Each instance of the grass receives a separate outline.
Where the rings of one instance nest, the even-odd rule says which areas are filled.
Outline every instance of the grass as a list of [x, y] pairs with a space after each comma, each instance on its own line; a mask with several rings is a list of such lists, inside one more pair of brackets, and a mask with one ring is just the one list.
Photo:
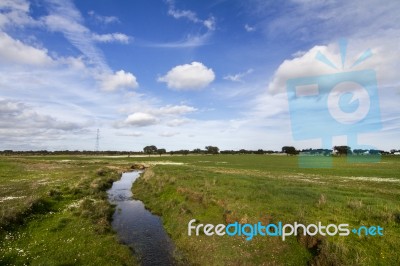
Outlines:
[[[114, 211], [107, 201], [105, 190], [120, 177], [120, 172], [127, 169], [133, 164], [146, 164], [152, 166], [133, 186], [135, 197], [141, 199], [149, 209], [162, 216], [163, 223], [178, 249], [179, 262], [198, 265], [399, 265], [400, 255], [397, 251], [400, 240], [400, 157], [393, 156], [383, 157], [381, 162], [376, 164], [348, 164], [345, 158], [334, 158], [332, 169], [308, 169], [298, 168], [297, 156], [257, 155], [193, 156], [116, 157], [98, 156], [40, 156], [0, 157], [0, 265], [137, 265], [138, 261], [127, 247], [119, 243], [110, 226], [110, 216]], [[306, 224], [320, 222], [325, 223], [349, 223], [351, 227], [378, 225], [384, 228], [384, 237], [361, 236], [329, 237], [292, 236], [283, 241], [277, 237], [255, 237], [249, 242], [243, 237], [187, 236], [187, 224], [193, 218], [199, 223], [227, 224], [237, 221], [241, 223], [275, 223], [279, 221], [286, 223], [300, 222]]]
[[0, 265], [7, 265], [136, 265], [137, 261], [127, 247], [119, 243], [110, 226], [110, 219], [114, 209], [108, 203], [105, 190], [110, 187], [113, 181], [119, 179], [120, 173], [116, 170], [117, 166], [110, 166], [106, 161], [92, 160], [75, 160], [52, 157], [17, 157], [11, 158], [3, 156], [0, 160], [0, 204]]
[[[378, 164], [348, 164], [345, 158], [334, 158], [334, 169], [302, 169], [297, 167], [297, 157], [248, 155], [220, 155], [212, 156], [169, 157], [169, 161], [185, 163], [181, 165], [157, 165], [152, 168], [152, 178], [142, 178], [134, 184], [134, 192], [150, 209], [163, 217], [164, 225], [178, 247], [192, 264], [211, 265], [269, 264], [286, 265], [394, 265], [400, 263], [400, 257], [396, 247], [400, 244], [399, 207], [400, 183], [400, 157], [386, 157]], [[187, 236], [187, 224], [192, 219], [197, 219], [198, 223], [226, 224], [237, 221], [241, 223], [274, 222], [281, 221], [285, 223], [301, 222], [305, 224], [321, 222], [325, 224], [334, 223], [349, 223], [351, 227], [378, 225], [384, 228], [384, 236], [378, 237], [350, 235], [346, 237], [290, 237], [284, 242], [278, 238], [268, 237], [256, 237], [247, 242], [244, 237]], [[148, 162], [158, 159], [152, 157]]]

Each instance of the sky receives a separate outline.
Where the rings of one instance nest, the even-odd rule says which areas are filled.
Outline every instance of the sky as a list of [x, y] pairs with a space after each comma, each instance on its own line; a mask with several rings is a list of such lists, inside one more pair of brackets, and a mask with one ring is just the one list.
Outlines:
[[[400, 84], [399, 80], [400, 60], [400, 2], [395, 0], [382, 1], [368, 0], [343, 1], [301, 0], [274, 1], [252, 0], [247, 1], [231, 0], [204, 1], [186, 0], [118, 0], [0, 0], [0, 150], [95, 150], [98, 128], [100, 133], [99, 150], [141, 151], [144, 146], [152, 145], [169, 150], [204, 148], [209, 145], [217, 146], [221, 149], [250, 149], [281, 150], [281, 146], [292, 145], [299, 149], [351, 144], [387, 150], [400, 148]], [[299, 82], [299, 77], [316, 83], [313, 96], [306, 87], [306, 98], [299, 99], [298, 88], [293, 92], [288, 87], [291, 81]], [[337, 85], [342, 82], [352, 82], [347, 89], [341, 90]]]

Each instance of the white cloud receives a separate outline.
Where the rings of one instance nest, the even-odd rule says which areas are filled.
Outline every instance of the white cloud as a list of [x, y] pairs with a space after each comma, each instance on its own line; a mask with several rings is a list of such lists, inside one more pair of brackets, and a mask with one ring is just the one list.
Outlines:
[[49, 30], [63, 33], [68, 40], [88, 58], [89, 63], [100, 71], [106, 73], [111, 71], [107, 63], [101, 50], [97, 48], [94, 42], [113, 42], [128, 43], [130, 38], [126, 35], [122, 33], [99, 34], [91, 32], [84, 24], [83, 18], [79, 10], [75, 6], [73, 2], [69, 0], [61, 1], [57, 1], [47, 0], [48, 4], [49, 15], [42, 17], [41, 21], [46, 25]]
[[215, 18], [212, 16], [208, 19], [203, 21], [204, 26], [209, 30], [211, 30], [211, 31], [215, 30], [216, 24]]
[[104, 74], [104, 76], [100, 79], [103, 90], [108, 91], [114, 91], [120, 88], [137, 88], [139, 85], [137, 81], [136, 82], [136, 77], [131, 73], [123, 71], [125, 70], [122, 70], [115, 72], [115, 74]]
[[142, 99], [139, 104], [135, 104], [129, 108], [125, 110], [121, 110], [121, 112], [128, 113], [132, 113], [123, 121], [117, 121], [114, 125], [115, 128], [122, 128], [133, 125], [140, 126], [157, 125], [161, 127], [176, 127], [190, 122], [189, 118], [183, 117], [187, 114], [197, 111], [198, 109], [191, 106], [185, 105], [169, 105], [161, 107], [156, 107], [145, 103]]
[[107, 43], [114, 42], [119, 42], [124, 44], [128, 44], [131, 38], [128, 36], [122, 33], [118, 33], [102, 34], [94, 34], [96, 33], [92, 34], [92, 38], [94, 41]]
[[303, 54], [299, 57], [292, 59], [285, 60], [278, 68], [274, 74], [272, 81], [269, 83], [268, 88], [269, 92], [274, 94], [284, 92], [286, 91], [286, 83], [287, 79], [304, 77], [327, 74], [336, 72], [336, 70], [316, 60], [316, 56], [319, 51], [336, 62], [338, 54], [334, 54], [332, 49], [330, 49], [326, 46], [315, 46], [307, 52]]
[[4, 32], [0, 32], [0, 58], [2, 62], [6, 62], [11, 63], [33, 65], [40, 66], [44, 66], [52, 64], [53, 62], [52, 58], [47, 55], [47, 50], [32, 47], [12, 38]]
[[255, 27], [250, 26], [247, 24], [245, 24], [244, 27], [247, 32], [254, 32], [256, 30]]
[[242, 78], [249, 74], [253, 72], [253, 69], [248, 69], [246, 72], [238, 73], [234, 75], [228, 75], [223, 78], [223, 79], [228, 80], [235, 82], [243, 82]]
[[49, 15], [41, 18], [42, 20], [49, 30], [62, 33], [70, 43], [78, 49], [87, 57], [90, 64], [101, 71], [108, 72], [110, 71], [103, 54], [95, 45], [92, 39], [92, 35], [89, 29], [83, 25], [83, 18], [78, 10], [75, 6], [72, 1], [68, 0], [62, 1], [54, 1], [48, 0], [49, 5], [47, 7], [49, 11]]
[[171, 5], [168, 11], [168, 14], [176, 19], [185, 18], [191, 21], [196, 23], [200, 22], [200, 19], [198, 19], [196, 13], [192, 12], [194, 11], [186, 10], [178, 10], [176, 9], [172, 6]]
[[55, 31], [72, 33], [79, 34], [77, 33], [83, 34], [91, 32], [84, 26], [79, 22], [80, 18], [80, 16], [77, 18], [72, 17], [68, 17], [62, 14], [52, 14], [42, 18], [42, 19], [50, 31]]
[[176, 19], [186, 18], [188, 20], [194, 23], [200, 23], [204, 25], [207, 29], [212, 31], [215, 30], [215, 18], [212, 16], [205, 20], [199, 19], [196, 13], [190, 10], [182, 10], [176, 9], [174, 0], [168, 0], [167, 3], [169, 7], [168, 12], [168, 14]]
[[161, 107], [159, 110], [160, 113], [166, 115], [181, 115], [197, 111], [197, 109], [193, 107], [185, 105], [174, 105], [176, 106], [167, 105], [169, 106]]
[[116, 135], [121, 136], [135, 137], [139, 137], [144, 135], [143, 134], [142, 132], [134, 131], [135, 132], [121, 133], [116, 133]]
[[30, 3], [25, 0], [2, 0], [0, 3], [0, 29], [9, 26], [15, 26], [20, 27], [30, 25], [40, 25], [40, 21], [36, 21], [29, 15], [30, 7]]
[[118, 23], [121, 21], [115, 16], [103, 16], [98, 14], [92, 10], [88, 12], [89, 16], [96, 20], [97, 21], [101, 23], [108, 24], [114, 23]]
[[82, 56], [80, 57], [73, 57], [59, 58], [58, 61], [63, 64], [65, 64], [72, 68], [72, 69], [81, 70], [86, 70], [86, 65], [82, 57]]
[[141, 127], [153, 125], [157, 123], [158, 121], [158, 119], [154, 116], [147, 113], [137, 112], [128, 116], [126, 120], [125, 121], [126, 124], [132, 126], [137, 126]]
[[172, 127], [177, 127], [188, 123], [191, 121], [188, 119], [173, 119], [169, 121], [166, 124], [167, 126]]
[[169, 48], [188, 48], [201, 46], [206, 45], [209, 43], [209, 38], [210, 40], [211, 34], [209, 30], [208, 32], [207, 32], [203, 34], [190, 34], [181, 40], [177, 41], [161, 43], [155, 43], [148, 45], [152, 47]]
[[168, 14], [176, 19], [184, 18], [196, 24], [202, 24], [207, 31], [201, 34], [190, 34], [186, 36], [183, 40], [178, 41], [152, 45], [152, 46], [168, 48], [184, 48], [201, 46], [207, 44], [210, 37], [216, 28], [216, 21], [215, 17], [211, 16], [207, 19], [200, 19], [194, 11], [188, 10], [182, 10], [175, 8], [175, 0], [167, 0], [168, 8]]
[[165, 131], [167, 132], [163, 132], [159, 134], [159, 136], [164, 137], [171, 137], [175, 136], [179, 134], [178, 132], [173, 132]]
[[[375, 70], [377, 76], [378, 82], [381, 87], [390, 86], [396, 86], [398, 82], [397, 66], [400, 59], [399, 54], [400, 50], [396, 44], [396, 38], [391, 38], [383, 39], [378, 37], [377, 39], [350, 39], [347, 45], [347, 50], [344, 67], [342, 64], [338, 43], [332, 43], [328, 45], [316, 46], [307, 51], [301, 51], [294, 54], [295, 58], [285, 60], [278, 68], [274, 74], [268, 88], [271, 93], [278, 93], [286, 90], [286, 82], [288, 79], [295, 78], [329, 74], [367, 69]], [[361, 54], [369, 48], [373, 55], [357, 66], [352, 67], [353, 63], [361, 56]], [[323, 54], [336, 68], [327, 65], [316, 59], [318, 53]]]
[[348, 1], [344, 0], [334, 1], [318, 1], [296, 0], [288, 2], [287, 5], [281, 5], [278, 12], [272, 20], [269, 15], [275, 3], [268, 1], [251, 1], [254, 5], [247, 3], [248, 9], [252, 15], [258, 16], [262, 21], [260, 25], [265, 34], [272, 38], [288, 34], [299, 42], [322, 42], [327, 40], [331, 41], [344, 36], [349, 37], [361, 37], [366, 39], [386, 30], [390, 31], [399, 27], [394, 22], [398, 17], [398, 11], [400, 7], [400, 1], [386, 1], [384, 5], [378, 0], [358, 0]]
[[199, 62], [193, 62], [190, 64], [178, 65], [170, 70], [165, 76], [158, 78], [158, 82], [166, 82], [168, 87], [172, 89], [179, 90], [194, 90], [203, 88], [207, 86], [215, 79], [215, 75], [212, 69], [207, 67]]
[[21, 102], [9, 99], [0, 99], [0, 128], [2, 131], [19, 132], [33, 130], [38, 130], [43, 131], [54, 130], [69, 131], [81, 129], [82, 125], [74, 122], [63, 121], [52, 116], [41, 114], [39, 113], [31, 107]]
[[[380, 32], [379, 35], [366, 39], [362, 38], [356, 38], [349, 39], [345, 61], [343, 67], [338, 43], [334, 43], [327, 45], [315, 46], [307, 51], [303, 51], [294, 54], [295, 58], [286, 60], [278, 67], [271, 80], [266, 91], [262, 94], [258, 96], [251, 113], [252, 116], [264, 119], [266, 124], [271, 125], [290, 122], [288, 100], [286, 92], [286, 83], [288, 79], [297, 78], [302, 78], [330, 74], [347, 73], [351, 73], [351, 71], [374, 70], [376, 74], [379, 93], [380, 108], [380, 115], [382, 123], [382, 130], [374, 132], [368, 135], [359, 134], [358, 139], [359, 143], [369, 144], [382, 149], [387, 149], [391, 147], [393, 142], [393, 136], [398, 135], [399, 122], [398, 113], [394, 111], [398, 105], [399, 100], [399, 95], [395, 93], [394, 88], [398, 87], [398, 79], [397, 68], [400, 58], [399, 56], [398, 37], [394, 36], [382, 38], [382, 34], [386, 36], [385, 32]], [[305, 115], [320, 111], [321, 104], [309, 105], [305, 105], [301, 110]], [[352, 66], [367, 48], [372, 50], [372, 56], [356, 66]], [[329, 66], [316, 59], [318, 53], [323, 54], [336, 68]], [[315, 142], [314, 147], [321, 145]], [[288, 126], [286, 131], [291, 132]]]

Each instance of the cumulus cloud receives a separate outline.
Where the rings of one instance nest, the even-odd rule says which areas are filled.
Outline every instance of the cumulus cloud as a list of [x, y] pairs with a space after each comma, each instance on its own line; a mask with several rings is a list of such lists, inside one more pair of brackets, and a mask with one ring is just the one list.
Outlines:
[[92, 34], [92, 38], [94, 41], [106, 43], [117, 42], [125, 44], [128, 44], [130, 40], [130, 37], [122, 33], [118, 33], [102, 34], [94, 34], [96, 33]]
[[25, 44], [18, 40], [13, 39], [7, 34], [3, 32], [0, 32], [0, 57], [2, 62], [6, 62], [11, 63], [32, 65], [41, 66], [50, 65], [53, 61], [51, 57], [48, 54], [46, 49], [41, 49], [30, 46]]
[[286, 83], [287, 79], [304, 77], [327, 74], [331, 73], [335, 73], [337, 70], [326, 65], [316, 59], [316, 56], [319, 51], [322, 54], [326, 55], [327, 58], [330, 58], [336, 62], [338, 54], [335, 54], [333, 49], [326, 46], [316, 46], [304, 53], [299, 57], [292, 59], [285, 60], [278, 68], [275, 72], [272, 81], [269, 83], [268, 88], [269, 92], [273, 94], [280, 93], [286, 91]]
[[121, 88], [137, 88], [139, 85], [137, 81], [136, 82], [136, 77], [131, 73], [123, 71], [125, 70], [122, 70], [115, 72], [115, 74], [105, 74], [101, 79], [101, 83], [103, 90], [108, 91], [114, 91]]
[[158, 81], [167, 83], [168, 88], [179, 90], [194, 90], [203, 88], [207, 86], [215, 79], [215, 75], [212, 69], [207, 67], [199, 62], [193, 62], [189, 64], [179, 65], [173, 68], [164, 76], [158, 78]]
[[158, 121], [158, 119], [154, 116], [147, 113], [137, 112], [128, 116], [126, 120], [125, 119], [125, 124], [132, 126], [137, 126], [141, 127], [153, 125], [157, 123]]
[[[382, 39], [377, 40], [371, 39], [366, 40], [362, 39], [353, 39], [347, 45], [347, 52], [344, 61], [344, 65], [342, 65], [341, 56], [338, 43], [332, 43], [328, 45], [313, 46], [309, 51], [301, 51], [294, 54], [295, 58], [284, 60], [274, 74], [272, 80], [269, 84], [268, 88], [269, 92], [275, 94], [286, 90], [286, 83], [287, 79], [330, 74], [367, 69], [371, 69], [375, 71], [377, 76], [378, 82], [381, 87], [386, 86], [393, 86], [398, 83], [397, 65], [400, 59], [399, 54], [400, 49], [395, 44], [395, 39], [382, 40]], [[371, 56], [361, 63], [354, 65], [363, 53], [368, 50], [371, 51]], [[316, 58], [323, 56], [331, 63], [324, 63]]]

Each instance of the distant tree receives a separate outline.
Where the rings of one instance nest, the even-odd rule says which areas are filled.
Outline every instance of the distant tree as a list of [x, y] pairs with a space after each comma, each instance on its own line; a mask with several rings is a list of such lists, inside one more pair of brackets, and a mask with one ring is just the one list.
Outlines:
[[157, 153], [161, 156], [162, 154], [166, 154], [166, 149], [162, 148], [163, 149], [157, 149]]
[[219, 148], [215, 146], [206, 146], [205, 148], [207, 152], [207, 153], [214, 154], [218, 154], [219, 152]]
[[204, 152], [200, 149], [198, 148], [195, 149], [191, 152], [195, 154], [200, 154]]
[[232, 150], [223, 150], [219, 152], [222, 154], [232, 154], [233, 155], [237, 153], [236, 151]]
[[253, 153], [257, 154], [264, 154], [264, 150], [262, 149], [259, 149]]
[[157, 151], [157, 147], [153, 145], [149, 146], [147, 146], [143, 148], [144, 153], [148, 154], [150, 156], [151, 154], [155, 154]]
[[287, 154], [288, 155], [294, 155], [298, 154], [298, 151], [294, 148], [296, 147], [290, 146], [285, 146], [283, 147], [282, 148], [282, 152]]
[[369, 152], [370, 155], [377, 155], [381, 154], [381, 151], [373, 149], [370, 149]]
[[362, 149], [354, 149], [353, 152], [354, 154], [358, 155], [366, 153], [368, 150]]
[[334, 146], [334, 149], [333, 149], [337, 154], [342, 155], [348, 155], [352, 153], [351, 148], [352, 147], [346, 146]]

